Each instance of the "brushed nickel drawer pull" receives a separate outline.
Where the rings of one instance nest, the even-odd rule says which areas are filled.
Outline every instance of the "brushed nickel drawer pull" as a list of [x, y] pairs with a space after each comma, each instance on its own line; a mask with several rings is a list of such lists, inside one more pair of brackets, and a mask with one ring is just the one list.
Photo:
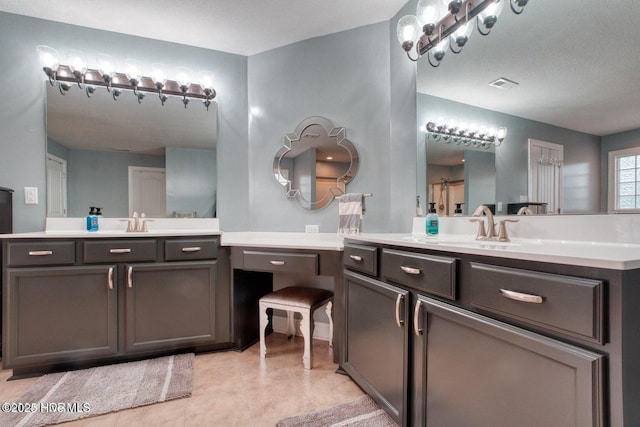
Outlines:
[[281, 266], [286, 264], [285, 261], [279, 260], [269, 260], [270, 264], [277, 266]]
[[132, 280], [133, 270], [133, 266], [128, 266], [127, 283], [128, 287], [131, 288], [132, 288]]
[[350, 255], [349, 258], [357, 262], [362, 262], [363, 260], [364, 259], [360, 256], [356, 255]]
[[114, 282], [113, 281], [114, 267], [110, 267], [108, 270], [108, 286], [109, 290], [113, 290], [113, 286]]
[[113, 248], [108, 251], [112, 254], [121, 254], [130, 253], [131, 251], [131, 249], [127, 248]]
[[45, 256], [52, 255], [54, 251], [50, 250], [40, 250], [38, 251], [29, 251], [28, 254], [30, 256]]
[[421, 273], [421, 269], [412, 267], [402, 266], [400, 267], [402, 270], [402, 271], [408, 274], [415, 275], [420, 275]]
[[184, 247], [180, 250], [182, 250], [182, 252], [197, 252], [201, 250], [201, 247]]
[[529, 303], [534, 303], [539, 304], [543, 303], [543, 297], [536, 295], [522, 293], [503, 289], [500, 290], [501, 295], [507, 298], [517, 301]]
[[404, 320], [400, 318], [400, 306], [402, 301], [404, 297], [401, 293], [397, 295], [396, 304], [396, 311], [395, 313], [397, 326], [401, 328], [404, 324]]
[[416, 336], [419, 336], [423, 334], [423, 330], [419, 326], [419, 320], [421, 305], [421, 301], [417, 301], [415, 305], [414, 314], [413, 324], [414, 328], [414, 332]]

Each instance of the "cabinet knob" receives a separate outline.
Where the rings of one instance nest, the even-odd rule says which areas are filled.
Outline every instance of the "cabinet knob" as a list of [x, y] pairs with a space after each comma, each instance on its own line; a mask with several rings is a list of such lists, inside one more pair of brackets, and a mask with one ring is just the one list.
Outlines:
[[415, 305], [414, 314], [413, 324], [414, 328], [414, 332], [416, 336], [419, 336], [423, 334], [423, 329], [419, 327], [419, 322], [421, 306], [421, 302], [418, 300]]
[[122, 254], [131, 253], [131, 249], [129, 248], [113, 248], [108, 251], [112, 254]]
[[133, 270], [133, 266], [128, 266], [127, 271], [128, 271], [127, 276], [127, 284], [129, 288], [132, 288], [132, 280]]
[[277, 266], [280, 266], [285, 265], [285, 261], [279, 260], [269, 260], [270, 264]]
[[197, 252], [201, 250], [201, 247], [184, 247], [180, 250], [183, 252], [187, 252], [188, 253], [193, 252]]
[[350, 255], [349, 258], [353, 260], [358, 262], [362, 262], [363, 258], [361, 256], [355, 255]]
[[108, 288], [109, 290], [113, 290], [114, 284], [113, 277], [114, 271], [114, 267], [110, 267], [108, 270]]

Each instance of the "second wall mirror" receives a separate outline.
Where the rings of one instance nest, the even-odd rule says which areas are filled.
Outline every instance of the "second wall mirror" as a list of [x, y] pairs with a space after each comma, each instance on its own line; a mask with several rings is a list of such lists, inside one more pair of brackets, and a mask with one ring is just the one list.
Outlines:
[[273, 166], [275, 178], [285, 189], [286, 196], [290, 198], [296, 198], [304, 208], [312, 210], [322, 209], [331, 203], [335, 197], [345, 193], [347, 184], [355, 177], [359, 164], [359, 157], [354, 145], [346, 137], [344, 127], [335, 127], [331, 121], [323, 117], [313, 116], [305, 119], [297, 126], [294, 133], [285, 135], [283, 147], [279, 149], [275, 156]]

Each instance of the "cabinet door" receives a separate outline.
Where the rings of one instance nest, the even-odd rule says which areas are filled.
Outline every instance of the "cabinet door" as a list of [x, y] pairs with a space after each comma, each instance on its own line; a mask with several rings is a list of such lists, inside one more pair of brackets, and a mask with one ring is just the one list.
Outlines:
[[414, 424], [432, 427], [469, 426], [479, 427], [512, 426], [603, 426], [602, 391], [603, 356], [425, 297], [420, 296], [416, 304], [415, 317], [417, 321], [414, 336], [416, 349], [421, 348], [423, 358], [414, 362], [421, 365], [414, 370], [423, 386], [419, 396], [413, 401], [422, 402], [425, 418]]
[[345, 315], [346, 345], [344, 357], [344, 368], [351, 378], [384, 409], [399, 425], [406, 425], [408, 362], [408, 327], [409, 293], [405, 290], [345, 270], [344, 276], [346, 317]]
[[5, 329], [7, 337], [4, 349], [4, 368], [11, 368], [69, 362], [115, 355], [117, 351], [116, 285], [117, 281], [115, 264], [96, 267], [61, 267], [9, 269], [6, 274], [8, 279], [5, 290]]
[[216, 261], [198, 262], [139, 264], [126, 264], [125, 269], [125, 312], [126, 316], [125, 347], [126, 352], [142, 352], [192, 347], [199, 345], [215, 343], [216, 339], [215, 305], [216, 301]]

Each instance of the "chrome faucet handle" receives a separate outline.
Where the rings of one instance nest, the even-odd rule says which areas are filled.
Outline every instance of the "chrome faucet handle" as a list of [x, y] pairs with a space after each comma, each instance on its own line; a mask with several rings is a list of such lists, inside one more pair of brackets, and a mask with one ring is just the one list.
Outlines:
[[498, 241], [503, 242], [509, 242], [510, 240], [508, 236], [506, 225], [507, 222], [517, 222], [520, 220], [508, 219], [504, 219], [506, 220], [501, 220], [499, 223], [499, 228]]
[[144, 232], [148, 232], [148, 224], [149, 222], [153, 222], [153, 220], [149, 219], [144, 219], [142, 222], [142, 227], [141, 231]]
[[478, 224], [478, 229], [476, 237], [476, 240], [486, 240], [487, 238], [486, 232], [485, 230], [484, 221], [481, 219], [471, 219], [468, 221], [473, 222], [477, 222]]
[[120, 222], [127, 222], [127, 227], [126, 232], [131, 232], [135, 231], [133, 224], [133, 220], [131, 219], [121, 219]]

